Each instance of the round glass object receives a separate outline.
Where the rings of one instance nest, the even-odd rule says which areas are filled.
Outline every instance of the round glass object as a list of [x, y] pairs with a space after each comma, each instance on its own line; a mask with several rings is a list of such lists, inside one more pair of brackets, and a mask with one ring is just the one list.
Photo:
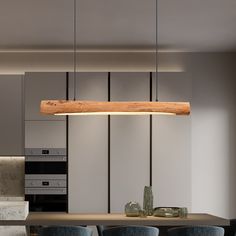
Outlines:
[[134, 201], [130, 201], [132, 202], [128, 202], [125, 206], [125, 213], [127, 217], [136, 217], [140, 216], [141, 207], [140, 204]]

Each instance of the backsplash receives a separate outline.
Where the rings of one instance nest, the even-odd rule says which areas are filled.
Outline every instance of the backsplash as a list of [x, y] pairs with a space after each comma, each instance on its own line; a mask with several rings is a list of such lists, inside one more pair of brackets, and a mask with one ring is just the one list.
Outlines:
[[6, 200], [15, 200], [15, 201], [24, 199], [24, 178], [25, 158], [23, 157], [0, 157], [0, 199], [1, 201]]

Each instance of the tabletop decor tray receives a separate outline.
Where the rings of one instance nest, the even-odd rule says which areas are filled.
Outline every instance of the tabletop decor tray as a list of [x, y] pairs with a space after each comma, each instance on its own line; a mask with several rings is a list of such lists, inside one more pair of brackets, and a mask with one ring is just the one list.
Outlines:
[[180, 208], [178, 207], [156, 207], [155, 209], [154, 207], [153, 216], [160, 217], [179, 217], [179, 212]]

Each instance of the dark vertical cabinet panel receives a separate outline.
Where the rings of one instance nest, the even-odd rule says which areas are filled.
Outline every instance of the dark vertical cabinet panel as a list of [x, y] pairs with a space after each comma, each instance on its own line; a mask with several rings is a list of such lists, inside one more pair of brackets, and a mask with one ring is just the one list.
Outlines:
[[0, 155], [2, 156], [6, 155], [9, 156], [13, 156], [24, 155], [24, 142], [23, 109], [23, 75], [0, 75], [0, 107], [1, 113], [0, 111], [1, 116], [0, 129]]

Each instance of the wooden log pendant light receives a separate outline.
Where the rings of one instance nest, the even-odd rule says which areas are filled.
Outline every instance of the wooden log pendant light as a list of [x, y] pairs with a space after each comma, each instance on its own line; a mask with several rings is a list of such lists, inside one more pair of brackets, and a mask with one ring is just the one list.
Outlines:
[[174, 103], [176, 102], [139, 102], [141, 101], [135, 102], [113, 102], [91, 101], [55, 100], [50, 100], [46, 101], [41, 101], [41, 112], [45, 114], [52, 115], [144, 115], [157, 114], [180, 115], [188, 115], [190, 110], [189, 103], [180, 102]]
[[88, 101], [76, 100], [76, 0], [74, 0], [74, 100], [47, 100], [41, 101], [40, 109], [42, 114], [51, 115], [153, 115], [157, 114], [166, 115], [190, 115], [190, 104], [187, 102], [159, 102], [157, 96], [158, 98], [158, 60], [157, 55], [158, 51], [157, 42], [157, 0], [156, 1], [156, 74], [155, 72], [156, 80], [156, 101], [151, 102], [147, 101], [142, 101], [120, 102], [116, 101], [112, 102], [110, 101], [106, 102], [100, 101]]

